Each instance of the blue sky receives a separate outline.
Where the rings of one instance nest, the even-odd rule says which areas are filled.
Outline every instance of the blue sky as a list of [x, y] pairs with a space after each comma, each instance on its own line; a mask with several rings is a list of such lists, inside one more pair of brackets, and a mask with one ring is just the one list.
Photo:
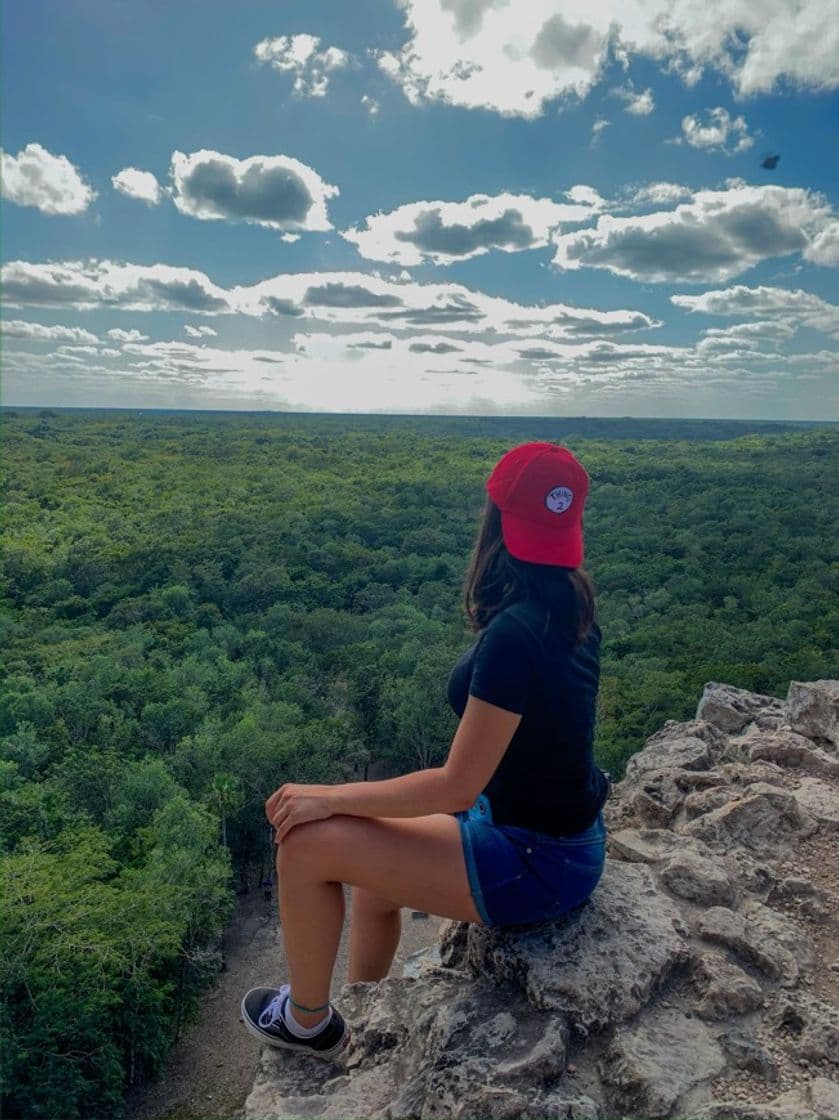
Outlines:
[[[3, 403], [447, 413], [835, 418], [839, 399], [839, 201], [835, 159], [839, 96], [839, 32], [826, 0], [780, 3], [769, 16], [743, 0], [729, 0], [723, 18], [706, 3], [424, 0], [333, 3], [37, 1], [3, 8]], [[774, 169], [760, 166], [770, 152], [781, 156]]]

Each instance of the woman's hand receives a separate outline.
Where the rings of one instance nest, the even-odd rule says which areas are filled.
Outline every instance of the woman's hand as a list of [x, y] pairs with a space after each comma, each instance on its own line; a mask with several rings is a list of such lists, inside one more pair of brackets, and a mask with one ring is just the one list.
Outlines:
[[332, 787], [322, 785], [312, 785], [292, 783], [285, 783], [267, 799], [265, 804], [267, 820], [275, 827], [275, 843], [281, 843], [292, 827], [305, 822], [327, 818], [335, 813], [328, 799], [327, 791]]

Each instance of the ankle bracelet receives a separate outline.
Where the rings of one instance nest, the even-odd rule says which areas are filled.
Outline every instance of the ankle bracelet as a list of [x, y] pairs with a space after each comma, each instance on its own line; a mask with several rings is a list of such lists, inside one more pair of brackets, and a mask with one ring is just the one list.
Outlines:
[[316, 1008], [310, 1008], [300, 1004], [295, 1001], [289, 996], [288, 998], [290, 1003], [295, 1006], [303, 1010], [312, 1012], [316, 1011], [321, 1010], [330, 1006], [329, 1002]]

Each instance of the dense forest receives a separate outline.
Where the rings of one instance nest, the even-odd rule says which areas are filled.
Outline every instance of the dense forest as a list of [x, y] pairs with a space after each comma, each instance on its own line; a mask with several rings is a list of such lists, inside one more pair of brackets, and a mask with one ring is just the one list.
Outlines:
[[472, 640], [461, 607], [463, 577], [484, 502], [484, 481], [499, 455], [525, 439], [548, 439], [573, 449], [593, 480], [585, 515], [586, 557], [604, 637], [596, 746], [597, 762], [619, 780], [627, 760], [666, 719], [690, 719], [705, 681], [717, 680], [782, 697], [791, 680], [839, 676], [836, 543], [839, 503], [837, 427], [688, 421], [76, 411], [22, 409], [4, 412], [0, 719], [0, 1041], [5, 1116], [119, 1118], [125, 1088], [158, 1073], [170, 1047], [218, 970], [218, 941], [240, 890], [269, 870], [274, 853], [263, 802], [283, 781], [336, 782], [385, 777], [443, 763], [457, 723], [444, 695], [450, 666]]

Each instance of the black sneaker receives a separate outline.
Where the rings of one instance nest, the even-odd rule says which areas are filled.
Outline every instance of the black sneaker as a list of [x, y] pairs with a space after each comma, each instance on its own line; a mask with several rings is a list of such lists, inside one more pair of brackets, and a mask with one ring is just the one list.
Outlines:
[[291, 1032], [284, 1021], [283, 1013], [286, 1001], [290, 995], [290, 984], [284, 984], [280, 988], [258, 987], [247, 992], [241, 1003], [243, 1021], [249, 1031], [264, 1042], [275, 1047], [284, 1048], [324, 1059], [335, 1059], [349, 1043], [351, 1033], [339, 1011], [332, 1006], [328, 1024], [314, 1036], [302, 1039]]

